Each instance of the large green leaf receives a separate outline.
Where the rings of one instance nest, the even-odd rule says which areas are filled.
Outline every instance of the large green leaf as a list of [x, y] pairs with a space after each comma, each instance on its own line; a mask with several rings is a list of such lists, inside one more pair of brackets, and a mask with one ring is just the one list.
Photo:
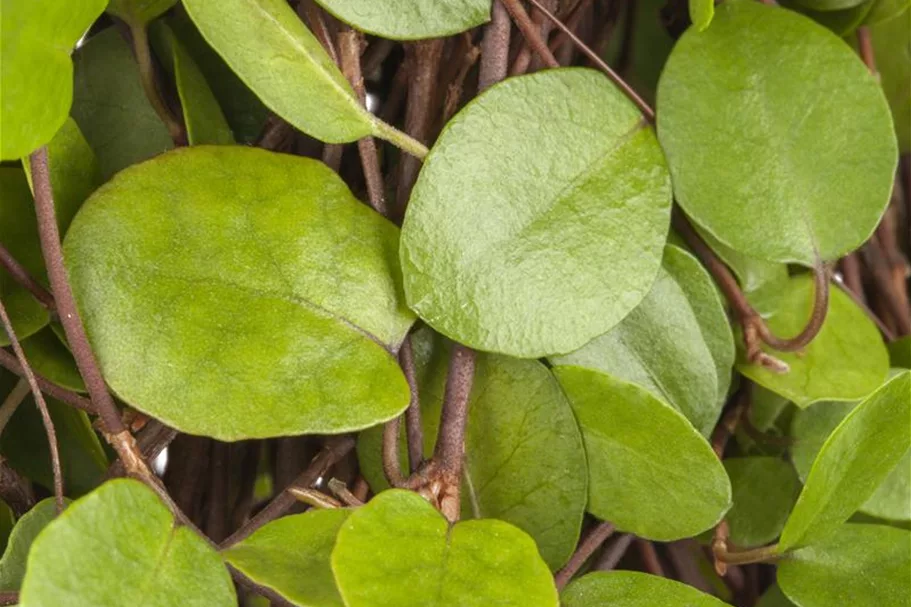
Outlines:
[[781, 535], [780, 547], [782, 551], [799, 547], [818, 541], [828, 536], [869, 498], [911, 447], [911, 397], [911, 371], [906, 371], [891, 380], [856, 407], [838, 426], [827, 439], [814, 462], [802, 491]]
[[0, 561], [0, 591], [14, 591], [19, 590], [25, 575], [28, 555], [33, 541], [38, 535], [56, 516], [56, 500], [52, 497], [43, 500], [38, 503], [18, 520], [9, 537], [8, 543]]
[[319, 4], [336, 17], [358, 29], [385, 38], [407, 40], [436, 38], [454, 34], [470, 29], [488, 21], [491, 7], [491, 0], [317, 0]]
[[823, 542], [795, 551], [780, 562], [778, 569], [778, 582], [784, 593], [800, 607], [831, 607], [837, 605], [857, 607], [907, 606], [911, 587], [911, 531], [885, 526], [875, 525], [847, 524], [840, 527], [834, 536]]
[[[790, 372], [778, 373], [740, 359], [737, 369], [748, 378], [795, 403], [798, 407], [805, 408], [815, 402], [826, 400], [856, 400], [864, 397], [880, 386], [888, 374], [889, 364], [888, 355], [877, 328], [862, 309], [857, 306], [848, 295], [834, 285], [830, 285], [830, 298], [826, 318], [819, 332], [809, 345], [799, 352], [784, 353], [763, 345], [763, 349], [789, 365]], [[803, 329], [811, 315], [814, 288], [812, 277], [800, 274], [777, 288], [771, 296], [751, 299], [774, 333], [785, 338], [796, 335]]]
[[900, 149], [903, 153], [911, 152], [911, 9], [906, 8], [900, 15], [870, 26], [876, 63], [882, 86], [890, 105]]
[[151, 21], [159, 16], [176, 4], [177, 0], [108, 0], [107, 12], [116, 16], [135, 27], [143, 27]]
[[831, 260], [859, 246], [874, 230], [889, 200], [898, 155], [887, 105], [876, 81], [856, 55], [835, 35], [801, 15], [747, 0], [719, 4], [711, 27], [704, 32], [687, 31], [677, 44], [662, 75], [658, 95], [658, 133], [672, 172], [675, 196], [689, 216], [724, 243], [749, 256], [774, 261], [812, 265], [818, 257]]
[[549, 569], [539, 555], [533, 541], [522, 531], [502, 521], [489, 519], [460, 522], [452, 526], [426, 501], [415, 493], [401, 490], [390, 490], [380, 494], [351, 514], [341, 528], [331, 558], [332, 569], [346, 607], [447, 607], [454, 604], [463, 607], [514, 606], [557, 607], [557, 593]]
[[71, 281], [105, 379], [124, 401], [182, 431], [212, 436], [223, 440], [307, 433], [334, 433], [367, 427], [395, 416], [408, 405], [408, 387], [393, 355], [414, 319], [403, 303], [397, 259], [398, 229], [356, 200], [341, 180], [325, 166], [313, 160], [236, 146], [200, 146], [178, 150], [121, 173], [92, 196], [72, 224], [64, 245]]
[[731, 487], [723, 467], [707, 442], [680, 413], [639, 387], [598, 372], [578, 367], [560, 366], [553, 370], [566, 392], [581, 427], [589, 464], [589, 511], [597, 517], [611, 521], [620, 529], [650, 539], [668, 541], [693, 536], [715, 525], [731, 506]]
[[337, 591], [330, 564], [330, 558], [339, 529], [348, 517], [350, 511], [343, 509], [313, 510], [303, 514], [287, 516], [267, 524], [243, 541], [222, 553], [226, 561], [257, 583], [274, 590], [294, 604], [304, 607], [343, 607], [342, 599]]
[[32, 545], [20, 596], [21, 607], [57, 607], [61, 605], [90, 605], [94, 607], [112, 607], [124, 605], [140, 605], [152, 607], [225, 607], [238, 605], [230, 575], [216, 552], [200, 537], [188, 528], [178, 525], [167, 508], [149, 488], [134, 479], [120, 479], [107, 482], [92, 493], [74, 502], [39, 534]]
[[50, 327], [47, 327], [21, 342], [22, 348], [33, 370], [56, 384], [77, 392], [86, 392], [85, 385], [76, 365], [72, 355], [65, 345]]
[[0, 160], [18, 159], [27, 155], [50, 140], [66, 119], [73, 99], [72, 80], [73, 65], [69, 56], [73, 46], [105, 8], [106, 0], [74, 0], [63, 2], [56, 0], [3, 0], [0, 23], [0, 78], [3, 84], [3, 93], [0, 105]]
[[613, 329], [569, 355], [550, 358], [555, 365], [572, 365], [595, 369], [641, 386], [685, 415], [696, 428], [706, 436], [710, 435], [716, 423], [728, 391], [734, 360], [734, 345], [729, 323], [721, 300], [710, 277], [695, 258], [677, 247], [668, 246], [657, 279], [645, 299]]
[[567, 607], [654, 607], [725, 607], [725, 603], [686, 584], [672, 580], [639, 572], [629, 571], [619, 571], [603, 572], [599, 571], [587, 574], [569, 585], [561, 595], [561, 606]]
[[171, 149], [173, 144], [166, 127], [150, 105], [141, 84], [138, 69], [131, 50], [116, 28], [109, 28], [94, 36], [74, 54], [75, 78], [72, 115], [98, 159], [102, 174], [107, 178], [126, 167]]
[[408, 303], [429, 325], [448, 336], [474, 348], [528, 358], [571, 351], [616, 325], [646, 295], [658, 271], [668, 228], [670, 204], [669, 177], [654, 135], [633, 104], [603, 76], [589, 69], [558, 69], [510, 79], [492, 87], [465, 107], [444, 129], [427, 158], [414, 189], [403, 226], [401, 257]]
[[[466, 459], [462, 492], [462, 518], [497, 518], [519, 527], [534, 539], [543, 558], [553, 570], [562, 566], [574, 550], [578, 539], [587, 498], [587, 468], [581, 435], [566, 397], [550, 372], [540, 362], [510, 358], [501, 355], [479, 354], [477, 358], [466, 435]], [[439, 424], [450, 351], [448, 341], [425, 328], [413, 333], [412, 342], [417, 370], [426, 455], [432, 454]], [[375, 492], [388, 487], [381, 466], [382, 427], [360, 433], [358, 455], [362, 471]], [[402, 455], [400, 461], [406, 463], [405, 433], [401, 432]]]
[[348, 82], [313, 35], [284, 0], [223, 0], [214, 3], [209, 0], [184, 0], [183, 5], [207, 41], [271, 110], [305, 133], [329, 143], [349, 142], [377, 132], [378, 121], [357, 100]]
[[784, 526], [798, 493], [800, 483], [790, 463], [775, 457], [738, 457], [724, 460], [724, 467], [730, 479], [733, 497], [733, 506], [726, 516], [730, 529], [730, 540], [737, 546], [757, 546], [771, 542], [778, 536]]

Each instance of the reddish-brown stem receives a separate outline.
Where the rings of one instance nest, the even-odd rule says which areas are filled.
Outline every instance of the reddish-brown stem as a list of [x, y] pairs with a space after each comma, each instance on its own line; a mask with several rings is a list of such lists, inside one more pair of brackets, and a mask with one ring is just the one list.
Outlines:
[[618, 537], [609, 545], [605, 548], [592, 569], [599, 571], [606, 571], [614, 569], [618, 564], [635, 538], [633, 534], [623, 534]]
[[461, 476], [464, 451], [464, 442], [469, 406], [469, 399], [473, 383], [475, 363], [475, 351], [460, 344], [454, 344], [448, 369], [439, 431], [433, 456], [445, 470], [451, 471], [457, 477]]
[[[35, 374], [36, 380], [40, 389], [48, 395], [69, 405], [82, 410], [95, 415], [96, 411], [91, 401], [76, 393], [55, 384], [41, 375]], [[25, 377], [25, 371], [15, 356], [0, 347], [0, 366], [21, 377]]]
[[561, 66], [549, 48], [546, 42], [541, 35], [539, 26], [535, 24], [525, 9], [520, 0], [501, 0], [504, 6], [511, 16], [514, 22], [523, 35], [527, 43], [548, 68], [556, 68]]
[[638, 537], [635, 541], [637, 545], [643, 565], [648, 573], [656, 576], [665, 577], [665, 572], [654, 544], [650, 541]]
[[868, 26], [863, 25], [857, 28], [856, 33], [858, 43], [859, 53], [864, 63], [870, 72], [874, 77], [878, 77], [872, 40]]
[[844, 285], [854, 293], [860, 301], [865, 301], [865, 296], [863, 288], [862, 274], [860, 261], [856, 252], [848, 255], [841, 259], [840, 265], [843, 277]]
[[736, 430], [740, 422], [748, 413], [752, 395], [752, 383], [744, 378], [731, 406], [728, 407], [721, 420], [716, 426], [711, 437], [711, 445], [717, 457], [722, 460], [727, 443]]
[[56, 305], [53, 297], [50, 292], [33, 277], [24, 266], [21, 265], [4, 246], [0, 242], [0, 267], [6, 270], [15, 281], [31, 293], [33, 297], [47, 309], [52, 312], [56, 310]]
[[401, 417], [398, 416], [385, 423], [383, 430], [382, 449], [382, 467], [387, 480], [392, 487], [400, 487], [404, 484], [404, 479], [401, 472], [401, 465], [399, 455], [399, 438], [401, 421]]
[[56, 430], [45, 400], [15, 332], [2, 300], [0, 300], [0, 321], [10, 341], [17, 358], [23, 370], [37, 406], [39, 410], [48, 440], [51, 460], [56, 507], [58, 514], [62, 512], [65, 506], [64, 501], [64, 486]]
[[423, 431], [420, 406], [420, 397], [412, 345], [412, 337], [410, 333], [405, 339], [399, 351], [399, 361], [410, 390], [410, 400], [409, 405], [405, 412], [406, 435], [408, 446], [409, 469], [412, 474], [420, 467], [424, 460]]
[[478, 80], [478, 89], [481, 93], [495, 83], [505, 78], [507, 74], [509, 53], [511, 24], [509, 15], [501, 0], [495, 0], [492, 7], [491, 20], [485, 27], [481, 45], [481, 55]]
[[555, 584], [558, 590], [562, 590], [565, 586], [579, 570], [582, 566], [592, 555], [614, 532], [615, 528], [611, 523], [602, 521], [595, 525], [586, 536], [579, 544], [576, 550], [565, 566], [554, 575]]

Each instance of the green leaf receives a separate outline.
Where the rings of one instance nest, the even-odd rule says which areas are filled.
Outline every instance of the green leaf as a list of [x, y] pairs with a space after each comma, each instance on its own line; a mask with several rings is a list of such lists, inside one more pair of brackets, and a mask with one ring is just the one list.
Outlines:
[[911, 591], [911, 531], [886, 526], [859, 524], [846, 524], [839, 528], [834, 536], [823, 542], [796, 551], [780, 561], [778, 569], [778, 583], [786, 595], [800, 607], [831, 607], [835, 605], [849, 605], [853, 607], [877, 607], [906, 605]]
[[870, 29], [876, 61], [882, 87], [890, 106], [901, 152], [906, 153], [911, 151], [911, 9], [907, 9], [894, 18], [872, 25]]
[[201, 71], [165, 22], [159, 21], [151, 26], [151, 36], [156, 47], [161, 49], [159, 56], [165, 57], [164, 64], [174, 77], [186, 125], [189, 145], [211, 144], [225, 145], [234, 144], [233, 135], [219, 104]]
[[[462, 491], [462, 518], [498, 518], [522, 529], [534, 539], [543, 558], [554, 571], [564, 564], [577, 545], [587, 498], [587, 467], [581, 435], [566, 397], [550, 372], [540, 362], [478, 353], [466, 433], [466, 457]], [[432, 454], [439, 424], [450, 352], [448, 341], [424, 327], [413, 334], [412, 341], [418, 380], [426, 455]], [[358, 453], [361, 470], [375, 492], [388, 487], [381, 464], [382, 428], [376, 427], [360, 433]], [[407, 463], [405, 434], [402, 430], [400, 463]]]
[[[815, 460], [827, 438], [845, 417], [856, 407], [857, 403], [826, 403], [816, 404], [809, 409], [797, 412], [791, 424], [790, 434], [792, 439], [791, 458], [801, 480], [805, 481]], [[882, 519], [897, 521], [902, 520], [906, 521], [911, 520], [911, 450], [909, 450], [881, 483], [873, 494], [859, 509], [863, 513]]]
[[122, 172], [92, 196], [74, 221], [63, 245], [71, 282], [104, 377], [122, 400], [182, 431], [226, 440], [308, 433], [335, 433], [367, 427], [396, 416], [408, 405], [408, 387], [391, 351], [397, 350], [414, 318], [404, 306], [397, 263], [398, 229], [355, 199], [340, 178], [318, 161], [236, 146], [199, 146], [175, 151]]
[[47, 327], [21, 342], [22, 348], [33, 370], [58, 385], [77, 392], [85, 392], [85, 384], [77, 368], [71, 353], [54, 332], [51, 328]]
[[742, 457], [725, 459], [723, 463], [731, 482], [733, 498], [733, 506], [726, 516], [730, 529], [730, 541], [741, 547], [764, 545], [774, 540], [783, 528], [799, 491], [799, 483], [793, 467], [787, 462], [775, 457]]
[[577, 367], [561, 366], [553, 370], [566, 392], [581, 427], [589, 464], [589, 511], [600, 519], [611, 521], [620, 529], [652, 540], [669, 541], [693, 536], [715, 525], [731, 506], [731, 487], [723, 467], [707, 442], [680, 413], [639, 387], [597, 372]]
[[644, 298], [657, 274], [668, 227], [670, 205], [669, 176], [653, 134], [633, 104], [603, 76], [591, 70], [572, 68], [546, 71], [507, 80], [491, 88], [467, 105], [444, 129], [425, 162], [413, 192], [403, 226], [401, 257], [408, 303], [435, 330], [474, 348], [528, 358], [571, 351], [613, 327]]
[[3, 83], [3, 95], [0, 104], [0, 160], [11, 160], [26, 156], [49, 141], [66, 120], [72, 101], [72, 64], [69, 55], [73, 47], [104, 9], [107, 0], [74, 0], [66, 2], [52, 0], [8, 1], [3, 1], [3, 16], [0, 22], [0, 79]]
[[334, 16], [360, 30], [385, 38], [397, 40], [410, 40], [442, 37], [462, 32], [487, 22], [490, 16], [491, 0], [317, 0], [319, 4]]
[[774, 292], [787, 282], [789, 274], [787, 265], [749, 257], [732, 249], [704, 230], [694, 226], [698, 233], [731, 270], [737, 278], [742, 290], [747, 294], [764, 294], [768, 292]]
[[34, 540], [38, 535], [56, 516], [56, 508], [55, 499], [51, 497], [41, 501], [18, 520], [9, 537], [8, 543], [0, 561], [0, 591], [16, 591], [20, 589], [26, 570], [26, 565], [29, 551]]
[[[872, 7], [865, 20], [865, 24], [871, 26], [890, 20], [900, 15], [911, 6], [911, 0], [872, 0]], [[908, 16], [905, 17], [907, 23]]]
[[890, 356], [891, 364], [896, 367], [911, 369], [911, 336], [906, 336], [891, 342], [887, 345]]
[[690, 20], [695, 28], [700, 32], [706, 29], [710, 24], [714, 16], [714, 0], [689, 0], [688, 4]]
[[710, 277], [695, 258], [678, 247], [668, 246], [657, 278], [646, 298], [613, 329], [570, 354], [551, 358], [554, 365], [572, 365], [593, 369], [641, 386], [685, 415], [696, 428], [706, 436], [710, 435], [718, 418], [729, 388], [734, 358], [733, 338], [722, 302]]
[[854, 32], [864, 21], [873, 6], [873, 0], [867, 0], [854, 6], [840, 10], [829, 10], [823, 11], [811, 9], [800, 4], [798, 0], [783, 0], [780, 5], [798, 12], [810, 18], [829, 29], [838, 36], [844, 37]]
[[845, 418], [828, 438], [814, 461], [804, 487], [781, 535], [780, 550], [784, 551], [820, 541], [830, 534], [866, 501], [911, 447], [911, 426], [907, 423], [911, 416], [911, 370], [895, 377], [861, 403]]
[[171, 149], [174, 145], [166, 128], [149, 103], [141, 84], [138, 69], [131, 50], [116, 28], [109, 28], [94, 36], [74, 54], [75, 77], [72, 115], [98, 159], [102, 174], [106, 180], [120, 170]]
[[226, 561], [257, 583], [275, 591], [294, 604], [304, 607], [344, 607], [340, 596], [336, 588], [330, 564], [330, 557], [339, 529], [351, 513], [344, 509], [325, 510], [312, 510], [307, 513], [287, 516], [269, 523], [241, 542], [222, 553]]
[[[865, 313], [840, 289], [830, 284], [830, 297], [827, 315], [819, 333], [801, 352], [791, 353], [778, 352], [766, 346], [762, 348], [789, 365], [790, 371], [782, 374], [744, 361], [742, 354], [737, 369], [748, 378], [795, 403], [799, 408], [805, 408], [816, 402], [826, 400], [856, 400], [864, 397], [880, 386], [887, 375], [889, 366], [888, 355], [877, 328]], [[812, 277], [804, 274], [793, 278], [770, 296], [751, 300], [763, 316], [772, 332], [782, 337], [797, 335], [806, 325], [811, 314], [814, 287]]]
[[846, 9], [856, 6], [864, 2], [864, 0], [797, 0], [798, 3], [804, 7], [818, 11], [834, 11]]
[[726, 607], [725, 603], [688, 585], [672, 580], [639, 572], [629, 571], [618, 571], [602, 572], [598, 571], [588, 574], [571, 583], [561, 595], [561, 606], [566, 607], [600, 607], [608, 605], [612, 607], [653, 607], [659, 605], [663, 607]]
[[177, 0], [108, 0], [107, 12], [121, 19], [127, 23], [135, 27], [143, 27], [153, 20], [161, 15], [176, 4]]
[[366, 505], [353, 511], [341, 528], [331, 558], [332, 567], [339, 590], [347, 607], [443, 607], [457, 604], [461, 607], [514, 606], [557, 607], [558, 600], [550, 570], [540, 557], [533, 541], [522, 531], [502, 521], [490, 519], [459, 522], [452, 526], [423, 498], [409, 491], [390, 490], [377, 495]]
[[755, 607], [796, 607], [784, 594], [776, 583], [768, 588], [759, 600]]
[[189, 529], [178, 525], [166, 507], [148, 487], [133, 479], [118, 479], [106, 483], [90, 494], [76, 501], [42, 531], [33, 543], [20, 596], [21, 607], [47, 607], [63, 605], [88, 605], [102, 607], [123, 605], [225, 607], [237, 605], [233, 584], [227, 570], [216, 552], [204, 540]]
[[[747, 0], [719, 4], [712, 27], [701, 33], [691, 29], [681, 37], [662, 74], [658, 94], [658, 134], [672, 173], [675, 197], [691, 218], [723, 243], [748, 256], [773, 261], [813, 265], [817, 258], [832, 260], [858, 247], [872, 233], [889, 201], [898, 156], [886, 102], [878, 84], [851, 49], [830, 32], [799, 14]], [[845, 165], [856, 169], [846, 174]]]
[[214, 3], [209, 0], [184, 0], [184, 6], [206, 40], [270, 109], [303, 132], [329, 143], [351, 142], [371, 134], [377, 134], [377, 120], [357, 100], [349, 84], [317, 40], [284, 0], [224, 0]]

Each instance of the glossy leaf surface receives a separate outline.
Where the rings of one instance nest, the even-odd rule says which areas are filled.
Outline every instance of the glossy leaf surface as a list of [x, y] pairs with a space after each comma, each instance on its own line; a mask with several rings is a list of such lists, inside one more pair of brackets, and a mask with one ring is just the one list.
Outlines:
[[733, 506], [726, 516], [730, 531], [730, 541], [740, 547], [760, 546], [772, 542], [779, 534], [784, 526], [799, 491], [799, 481], [793, 468], [787, 461], [774, 457], [756, 457], [726, 458], [723, 463], [731, 482], [733, 498]]
[[480, 25], [489, 19], [491, 0], [316, 0], [331, 14], [359, 30], [390, 39], [410, 40], [441, 37], [461, 32]]
[[408, 387], [390, 350], [396, 350], [414, 318], [403, 305], [397, 263], [397, 228], [354, 199], [344, 183], [324, 165], [312, 160], [233, 146], [199, 146], [183, 149], [124, 171], [92, 196], [74, 222], [63, 246], [72, 284], [105, 379], [123, 400], [181, 430], [227, 440], [292, 434], [347, 431], [376, 424], [401, 412], [408, 403]]
[[582, 430], [589, 466], [589, 511], [600, 519], [611, 521], [620, 529], [653, 540], [668, 541], [696, 535], [717, 523], [731, 505], [731, 487], [724, 469], [707, 442], [680, 413], [639, 387], [597, 372], [578, 367], [560, 366], [553, 370], [566, 392]]
[[0, 590], [5, 591], [19, 590], [25, 575], [28, 554], [33, 541], [38, 535], [56, 516], [56, 509], [55, 500], [52, 496], [41, 501], [19, 519], [10, 534], [5, 551], [0, 559]]
[[849, 47], [827, 30], [796, 13], [748, 1], [721, 3], [710, 28], [703, 32], [687, 31], [677, 44], [662, 75], [658, 96], [658, 133], [671, 170], [676, 198], [690, 217], [724, 243], [747, 256], [774, 261], [812, 265], [817, 258], [834, 259], [858, 247], [875, 228], [889, 200], [897, 157], [887, 104], [876, 81]]
[[699, 431], [708, 437], [714, 428], [728, 391], [734, 359], [733, 339], [725, 310], [711, 278], [694, 257], [674, 246], [668, 246], [657, 279], [645, 299], [613, 329], [570, 354], [551, 358], [552, 364], [580, 366], [593, 369], [639, 385], [684, 414]]
[[408, 304], [434, 329], [473, 348], [529, 358], [572, 351], [615, 325], [645, 297], [658, 271], [668, 227], [670, 204], [669, 177], [653, 134], [635, 107], [604, 76], [587, 69], [560, 69], [509, 79], [487, 90], [458, 113], [444, 129], [427, 158], [411, 197], [402, 232], [402, 263]]
[[350, 511], [343, 509], [325, 510], [312, 510], [307, 513], [287, 516], [269, 523], [241, 542], [222, 553], [225, 560], [257, 583], [274, 590], [295, 605], [303, 607], [344, 607], [336, 587], [330, 564], [330, 557], [339, 529], [348, 517]]
[[608, 605], [612, 607], [651, 607], [659, 605], [663, 607], [724, 607], [725, 603], [688, 585], [672, 580], [639, 572], [629, 571], [592, 572], [571, 583], [561, 595], [561, 606], [566, 607], [600, 607]]
[[201, 538], [187, 528], [177, 525], [166, 507], [150, 489], [136, 480], [118, 479], [106, 483], [90, 494], [73, 503], [41, 532], [32, 545], [20, 598], [21, 607], [46, 607], [64, 605], [91, 605], [99, 607], [130, 604], [157, 607], [226, 607], [236, 605], [237, 601], [229, 573], [214, 550]]
[[911, 371], [906, 371], [891, 380], [856, 407], [839, 425], [826, 441], [815, 460], [806, 481], [804, 488], [782, 533], [780, 545], [782, 551], [803, 546], [823, 539], [829, 535], [868, 499], [911, 447], [911, 386]]
[[331, 560], [336, 582], [347, 607], [441, 607], [457, 604], [463, 607], [486, 607], [490, 605], [558, 607], [557, 592], [549, 569], [539, 555], [533, 541], [519, 529], [501, 521], [490, 519], [459, 522], [452, 526], [426, 501], [415, 493], [391, 489], [376, 496], [366, 505], [352, 512], [340, 530]]

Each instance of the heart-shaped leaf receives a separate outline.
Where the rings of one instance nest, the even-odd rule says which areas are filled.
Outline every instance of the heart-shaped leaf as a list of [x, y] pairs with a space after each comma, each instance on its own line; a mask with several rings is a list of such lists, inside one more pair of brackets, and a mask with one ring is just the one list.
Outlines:
[[911, 151], [911, 54], [908, 50], [911, 45], [911, 12], [906, 1], [904, 12], [874, 25], [870, 29], [877, 68], [882, 86], [891, 108], [900, 150], [904, 153]]
[[740, 457], [724, 459], [724, 467], [730, 479], [733, 497], [733, 505], [726, 516], [730, 529], [730, 540], [740, 547], [764, 545], [777, 538], [787, 519], [799, 491], [799, 481], [793, 468], [788, 462], [776, 457]]
[[238, 605], [230, 575], [216, 552], [201, 538], [187, 528], [177, 525], [171, 514], [150, 489], [136, 480], [120, 479], [107, 482], [92, 493], [76, 501], [44, 529], [33, 542], [20, 596], [21, 607], [34, 607], [56, 605], [154, 605], [164, 607], [226, 607]]
[[911, 447], [911, 397], [911, 371], [906, 371], [895, 377], [857, 406], [838, 426], [827, 439], [814, 462], [802, 491], [781, 535], [780, 550], [784, 551], [822, 540], [836, 529], [868, 499]]
[[3, 93], [0, 105], [0, 160], [18, 159], [27, 155], [50, 140], [66, 120], [73, 98], [73, 66], [69, 55], [74, 45], [106, 7], [106, 0], [74, 0], [66, 2], [55, 0], [33, 0], [26, 2], [3, 2], [3, 18], [0, 22], [0, 79], [3, 83]]
[[106, 12], [118, 17], [134, 27], [143, 27], [176, 4], [177, 0], [108, 0], [108, 4]]
[[0, 591], [19, 591], [25, 575], [28, 555], [33, 541], [38, 535], [56, 516], [56, 500], [52, 497], [40, 501], [18, 520], [10, 533], [7, 545], [0, 561]]
[[522, 531], [502, 521], [489, 519], [460, 522], [452, 526], [426, 501], [415, 493], [401, 490], [389, 490], [378, 495], [366, 505], [353, 511], [341, 528], [331, 558], [332, 569], [346, 607], [446, 607], [457, 604], [461, 607], [515, 606], [557, 607], [557, 592], [549, 569], [539, 555], [533, 541]]
[[688, 585], [672, 580], [639, 572], [629, 571], [592, 572], [573, 582], [561, 595], [561, 606], [566, 607], [651, 607], [659, 605], [663, 607], [726, 607], [725, 603]]
[[653, 134], [634, 105], [602, 75], [587, 69], [560, 69], [509, 79], [485, 91], [448, 123], [428, 156], [412, 194], [403, 226], [401, 256], [408, 304], [434, 329], [473, 348], [529, 358], [572, 351], [617, 324], [647, 293], [657, 273], [668, 228], [670, 204], [669, 178]]
[[206, 40], [271, 110], [305, 133], [329, 143], [350, 142], [371, 134], [377, 134], [377, 120], [359, 103], [348, 82], [313, 35], [284, 0], [224, 0], [214, 3], [209, 0], [183, 0], [184, 7]]
[[[742, 360], [736, 367], [747, 378], [795, 403], [799, 408], [805, 408], [816, 402], [826, 400], [855, 400], [863, 398], [879, 387], [887, 376], [889, 367], [888, 355], [877, 328], [862, 309], [840, 289], [831, 284], [828, 311], [822, 327], [812, 342], [801, 351], [792, 353], [778, 352], [764, 345], [763, 349], [789, 365], [791, 371], [781, 374]], [[814, 289], [812, 277], [804, 274], [794, 277], [773, 292], [763, 291], [762, 296], [751, 299], [773, 333], [783, 337], [797, 335], [807, 323], [812, 312]]]
[[726, 313], [711, 278], [695, 258], [677, 247], [668, 246], [657, 278], [646, 298], [613, 329], [570, 354], [551, 358], [552, 364], [580, 366], [593, 369], [639, 385], [683, 413], [700, 432], [707, 436], [711, 434], [727, 395], [734, 361], [734, 343]]
[[889, 200], [898, 155], [887, 105], [878, 84], [852, 50], [830, 32], [798, 14], [747, 0], [719, 4], [711, 27], [704, 32], [690, 30], [681, 37], [662, 74], [658, 95], [658, 131], [671, 171], [677, 201], [697, 223], [737, 251], [755, 258], [813, 265], [818, 257], [832, 260], [859, 246], [873, 232]]
[[346, 520], [350, 512], [344, 509], [312, 510], [303, 514], [287, 516], [267, 524], [243, 541], [233, 546], [222, 553], [226, 561], [257, 583], [274, 590], [295, 605], [306, 607], [344, 607], [336, 587], [330, 564], [330, 558], [339, 529]]
[[693, 536], [715, 525], [731, 506], [731, 487], [723, 467], [707, 442], [680, 413], [641, 388], [595, 371], [577, 367], [561, 366], [554, 368], [554, 373], [566, 392], [582, 430], [589, 466], [589, 512], [602, 519], [612, 521], [618, 528], [649, 539], [667, 541]]
[[124, 401], [184, 432], [203, 434], [224, 440], [306, 433], [333, 433], [363, 428], [395, 416], [408, 405], [408, 387], [390, 350], [396, 350], [414, 319], [403, 303], [397, 259], [398, 229], [355, 199], [340, 178], [317, 161], [235, 146], [200, 146], [176, 151], [122, 172], [92, 196], [74, 221], [64, 245], [70, 278], [105, 379]]
[[854, 607], [877, 607], [906, 605], [911, 592], [911, 531], [886, 526], [862, 524], [847, 524], [840, 527], [834, 536], [822, 542], [796, 551], [780, 561], [777, 577], [780, 587], [788, 597], [801, 607], [831, 607], [835, 605], [850, 605]]
[[[469, 408], [462, 502], [462, 518], [497, 518], [520, 528], [534, 539], [544, 560], [555, 570], [565, 563], [577, 545], [587, 498], [587, 468], [581, 435], [569, 404], [552, 374], [538, 361], [514, 359], [500, 355], [478, 354]], [[447, 340], [424, 328], [411, 335], [418, 380], [425, 454], [432, 454], [439, 425], [449, 358], [451, 349]], [[375, 492], [388, 487], [381, 465], [382, 428], [378, 427], [360, 433], [358, 454], [361, 470]], [[407, 462], [405, 433], [401, 432], [401, 464]]]
[[141, 84], [137, 66], [129, 46], [115, 28], [108, 28], [94, 36], [74, 54], [73, 60], [75, 67], [74, 98], [72, 115], [98, 159], [99, 166], [105, 179], [124, 168], [170, 149], [174, 146], [166, 128], [149, 103]]
[[325, 9], [339, 19], [362, 31], [390, 39], [409, 40], [443, 37], [465, 31], [488, 21], [491, 8], [491, 0], [317, 0]]

